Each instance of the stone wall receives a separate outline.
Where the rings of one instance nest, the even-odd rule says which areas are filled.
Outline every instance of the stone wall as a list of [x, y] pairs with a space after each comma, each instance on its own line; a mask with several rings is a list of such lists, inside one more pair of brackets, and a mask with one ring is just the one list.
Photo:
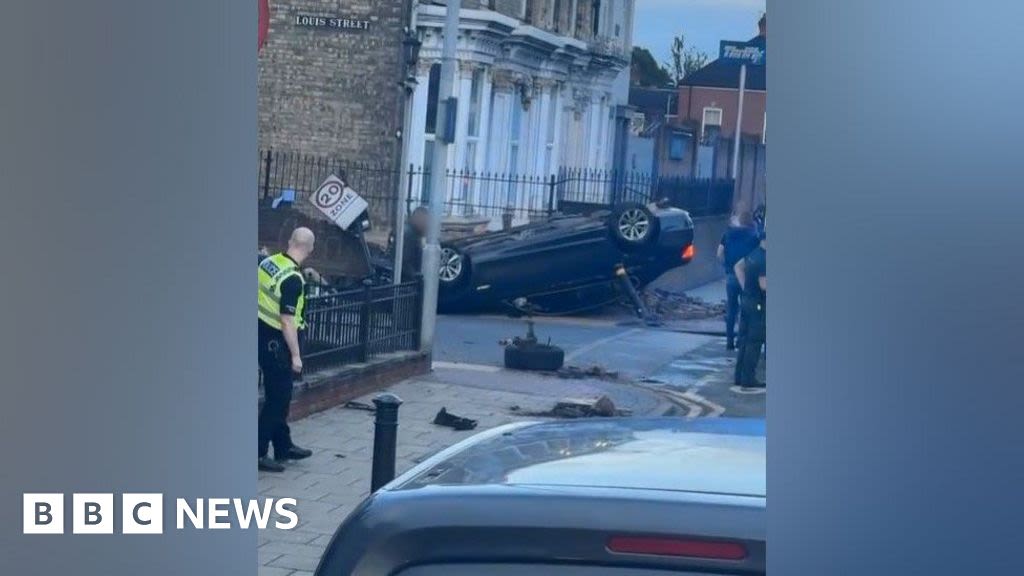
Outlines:
[[[268, 41], [259, 56], [259, 147], [339, 157], [347, 161], [381, 163], [397, 167], [401, 147], [397, 137], [402, 124], [403, 96], [398, 83], [404, 74], [403, 30], [408, 18], [409, 0], [284, 0], [273, 3]], [[301, 14], [368, 22], [364, 27], [311, 27], [298, 25], [295, 18]]]

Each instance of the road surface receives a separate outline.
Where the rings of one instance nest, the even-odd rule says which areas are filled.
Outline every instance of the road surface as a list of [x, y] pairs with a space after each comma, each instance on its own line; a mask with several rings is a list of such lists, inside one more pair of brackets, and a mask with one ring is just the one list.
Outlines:
[[[617, 315], [587, 317], [536, 318], [536, 334], [542, 342], [550, 341], [566, 350], [566, 365], [584, 368], [598, 367], [619, 373], [619, 381], [625, 384], [655, 388], [670, 395], [682, 414], [696, 416], [764, 417], [765, 393], [749, 394], [732, 387], [733, 354], [726, 351], [724, 338], [648, 327], [627, 316]], [[435, 369], [472, 371], [476, 379], [487, 379], [482, 375], [489, 372], [496, 381], [503, 365], [503, 350], [499, 341], [526, 334], [526, 321], [499, 316], [441, 316], [438, 322], [438, 338], [435, 349]]]

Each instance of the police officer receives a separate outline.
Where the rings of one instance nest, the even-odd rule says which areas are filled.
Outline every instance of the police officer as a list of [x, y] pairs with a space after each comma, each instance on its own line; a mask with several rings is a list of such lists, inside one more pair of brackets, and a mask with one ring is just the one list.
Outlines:
[[766, 232], [762, 230], [760, 244], [735, 266], [736, 277], [742, 288], [742, 297], [739, 342], [734, 384], [742, 388], [764, 388], [766, 384], [757, 382], [756, 372], [766, 337]]
[[[279, 472], [284, 470], [283, 461], [303, 459], [311, 456], [312, 452], [294, 445], [291, 440], [287, 419], [291, 401], [294, 375], [300, 374], [303, 368], [297, 332], [304, 327], [303, 312], [305, 301], [305, 284], [300, 265], [313, 253], [315, 238], [313, 232], [306, 228], [297, 228], [292, 232], [287, 251], [267, 257], [258, 264], [258, 313], [259, 365], [263, 373], [264, 403], [259, 416], [258, 427], [259, 453], [258, 468], [264, 471]], [[268, 457], [270, 443], [274, 445], [274, 460]]]

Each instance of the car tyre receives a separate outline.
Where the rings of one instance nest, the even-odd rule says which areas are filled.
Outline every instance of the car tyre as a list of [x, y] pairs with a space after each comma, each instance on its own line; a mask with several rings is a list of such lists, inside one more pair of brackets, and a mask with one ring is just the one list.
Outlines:
[[630, 202], [619, 205], [612, 213], [608, 220], [610, 230], [617, 243], [625, 250], [634, 250], [644, 247], [652, 243], [659, 233], [658, 220], [651, 210], [642, 204]]
[[453, 289], [462, 286], [466, 281], [469, 275], [469, 262], [467, 257], [455, 247], [442, 245], [441, 249], [439, 279], [441, 286]]
[[505, 367], [509, 369], [531, 371], [557, 371], [563, 367], [565, 356], [564, 350], [556, 346], [532, 343], [515, 343], [506, 346], [504, 354]]

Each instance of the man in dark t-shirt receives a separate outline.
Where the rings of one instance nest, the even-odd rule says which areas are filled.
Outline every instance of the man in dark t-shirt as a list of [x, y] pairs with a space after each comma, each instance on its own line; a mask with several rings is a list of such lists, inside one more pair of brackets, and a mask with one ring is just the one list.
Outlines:
[[426, 207], [420, 206], [413, 211], [406, 225], [402, 259], [402, 282], [407, 282], [415, 279], [422, 275], [422, 262], [423, 240], [426, 236], [429, 219], [429, 212]]
[[759, 244], [759, 236], [749, 212], [739, 209], [733, 217], [729, 227], [723, 235], [717, 253], [717, 258], [723, 266], [726, 276], [726, 313], [725, 320], [726, 324], [727, 350], [735, 350], [735, 330], [739, 312], [739, 304], [741, 288], [734, 272], [735, 265], [749, 254]]
[[739, 346], [735, 376], [735, 385], [744, 388], [762, 388], [766, 385], [757, 381], [756, 372], [766, 337], [766, 233], [762, 232], [760, 245], [736, 265], [735, 270], [737, 278], [742, 288], [742, 296]]

